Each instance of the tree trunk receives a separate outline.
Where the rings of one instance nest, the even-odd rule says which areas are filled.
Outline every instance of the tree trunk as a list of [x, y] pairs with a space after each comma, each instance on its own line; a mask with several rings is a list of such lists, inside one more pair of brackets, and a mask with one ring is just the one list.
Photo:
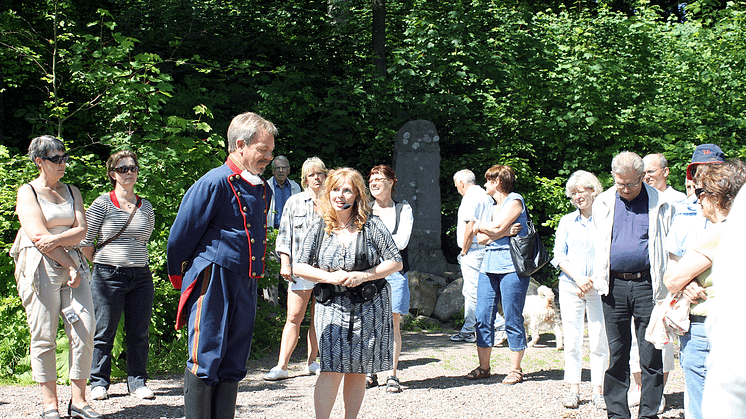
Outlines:
[[373, 64], [378, 68], [379, 76], [385, 79], [386, 71], [386, 61], [385, 40], [386, 36], [385, 27], [385, 17], [386, 11], [385, 0], [373, 0], [373, 11], [372, 34], [372, 44], [374, 56], [373, 60]]

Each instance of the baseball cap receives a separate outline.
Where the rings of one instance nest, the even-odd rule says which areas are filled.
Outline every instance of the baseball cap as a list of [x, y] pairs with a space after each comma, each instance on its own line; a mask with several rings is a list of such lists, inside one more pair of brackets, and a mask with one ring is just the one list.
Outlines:
[[693, 179], [692, 170], [696, 165], [704, 164], [719, 163], [725, 162], [725, 156], [722, 150], [717, 145], [711, 144], [702, 144], [697, 146], [692, 156], [691, 163], [687, 166], [686, 173], [686, 177], [689, 181]]

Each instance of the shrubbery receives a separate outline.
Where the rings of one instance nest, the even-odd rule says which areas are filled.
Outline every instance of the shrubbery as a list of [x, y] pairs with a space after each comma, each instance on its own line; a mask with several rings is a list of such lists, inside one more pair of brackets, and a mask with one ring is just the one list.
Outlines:
[[[178, 291], [171, 289], [165, 274], [165, 242], [183, 193], [200, 176], [223, 161], [226, 156], [224, 134], [232, 116], [251, 109], [276, 123], [280, 130], [276, 152], [287, 156], [296, 175], [304, 159], [317, 155], [330, 167], [351, 166], [365, 172], [374, 165], [391, 161], [393, 134], [408, 120], [427, 119], [435, 124], [440, 134], [443, 246], [447, 257], [455, 259], [453, 227], [459, 199], [450, 176], [460, 169], [470, 168], [479, 176], [494, 163], [512, 164], [518, 176], [515, 190], [523, 195], [549, 247], [557, 220], [571, 208], [562, 191], [568, 175], [579, 168], [596, 173], [608, 187], [611, 156], [626, 148], [640, 153], [663, 152], [670, 161], [672, 185], [683, 190], [683, 171], [697, 143], [716, 143], [731, 157], [746, 157], [746, 103], [742, 98], [746, 85], [746, 14], [741, 3], [712, 8], [715, 2], [693, 1], [683, 23], [673, 18], [682, 15], [642, 2], [562, 2], [507, 2], [495, 1], [445, 2], [410, 0], [387, 4], [386, 77], [375, 70], [369, 39], [371, 3], [357, 0], [342, 3], [349, 9], [330, 17], [327, 1], [276, 0], [235, 2], [157, 0], [108, 3], [112, 10], [94, 9], [80, 2], [56, 0], [29, 3], [13, 1], [0, 14], [0, 91], [3, 108], [0, 153], [0, 254], [0, 378], [19, 376], [29, 369], [24, 360], [28, 339], [7, 251], [19, 225], [14, 210], [17, 187], [36, 176], [36, 170], [24, 155], [30, 137], [51, 133], [65, 140], [72, 158], [64, 181], [79, 186], [87, 204], [109, 188], [102, 164], [110, 153], [127, 147], [137, 153], [143, 168], [137, 190], [156, 208], [156, 226], [149, 248], [156, 284], [156, 300], [153, 314], [151, 372], [179, 369], [186, 353], [184, 339], [173, 328]], [[260, 304], [254, 348], [260, 352], [278, 341], [283, 321]], [[610, 3], [634, 5], [617, 12], [608, 8]], [[274, 266], [262, 282], [276, 278]]]

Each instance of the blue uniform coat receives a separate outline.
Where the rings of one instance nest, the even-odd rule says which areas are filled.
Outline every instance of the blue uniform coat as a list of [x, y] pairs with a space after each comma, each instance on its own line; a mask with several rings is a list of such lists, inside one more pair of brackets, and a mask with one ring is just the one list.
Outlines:
[[173, 286], [181, 289], [176, 325], [177, 330], [186, 323], [184, 306], [193, 290], [195, 282], [201, 272], [211, 264], [218, 265], [246, 279], [263, 276], [267, 234], [266, 217], [272, 193], [265, 180], [254, 186], [241, 176], [241, 170], [229, 159], [226, 163], [208, 172], [190, 187], [184, 196], [170, 233], [167, 248], [168, 273]]

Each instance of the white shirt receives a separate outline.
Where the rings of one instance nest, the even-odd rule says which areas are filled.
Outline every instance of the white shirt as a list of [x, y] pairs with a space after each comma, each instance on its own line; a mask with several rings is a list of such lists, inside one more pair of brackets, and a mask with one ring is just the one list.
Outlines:
[[685, 200], [688, 197], [684, 193], [676, 190], [669, 185], [665, 191], [661, 192], [659, 191], [664, 200], [665, 200], [672, 204]]
[[[464, 248], [464, 235], [466, 223], [472, 221], [478, 221], [489, 222], [491, 218], [494, 201], [486, 192], [483, 188], [478, 185], [470, 185], [465, 193], [458, 210], [457, 229], [457, 243], [460, 248]], [[477, 239], [475, 234], [471, 245], [477, 245]]]

